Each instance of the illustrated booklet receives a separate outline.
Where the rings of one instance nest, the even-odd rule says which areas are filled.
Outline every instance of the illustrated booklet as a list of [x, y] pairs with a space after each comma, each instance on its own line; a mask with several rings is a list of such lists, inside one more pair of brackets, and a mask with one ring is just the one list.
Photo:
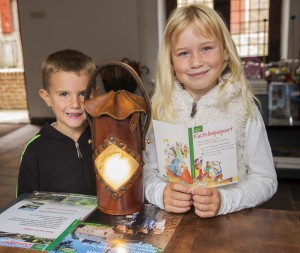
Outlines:
[[143, 252], [148, 253], [159, 253], [163, 251], [172, 236], [183, 215], [169, 213], [151, 204], [146, 204], [142, 211], [129, 215], [116, 216], [105, 214], [100, 212], [95, 212], [85, 221], [81, 221], [70, 233], [63, 235], [65, 236], [61, 241], [50, 253], [66, 252], [71, 253], [79, 252], [82, 253], [98, 253], [107, 252], [118, 253], [122, 252], [131, 253]]
[[156, 146], [160, 176], [164, 179], [173, 182], [179, 182], [197, 187], [198, 186], [215, 187], [234, 183], [238, 181], [237, 170], [236, 139], [234, 123], [230, 120], [226, 120], [188, 128], [181, 126], [174, 125], [159, 121], [153, 120], [153, 124]]
[[7, 246], [47, 251], [51, 250], [57, 242], [56, 240], [62, 233], [70, 230], [77, 224], [84, 219], [96, 209], [97, 205], [97, 197], [93, 196], [77, 194], [46, 192], [34, 192], [22, 200], [21, 200], [0, 214], [0, 245]]

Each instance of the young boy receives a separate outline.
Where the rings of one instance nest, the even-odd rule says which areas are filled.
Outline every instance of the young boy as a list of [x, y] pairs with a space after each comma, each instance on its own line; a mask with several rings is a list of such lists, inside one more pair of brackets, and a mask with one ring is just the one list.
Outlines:
[[49, 107], [51, 107], [56, 117], [56, 121], [50, 125], [46, 124], [32, 140], [27, 145], [22, 155], [18, 181], [17, 195], [38, 191], [61, 192], [96, 195], [96, 180], [93, 168], [92, 153], [91, 145], [87, 142], [90, 138], [90, 130], [87, 123], [86, 117], [82, 103], [90, 75], [96, 68], [92, 59], [81, 52], [75, 50], [67, 49], [49, 55], [42, 66], [43, 89], [39, 89], [39, 94]]

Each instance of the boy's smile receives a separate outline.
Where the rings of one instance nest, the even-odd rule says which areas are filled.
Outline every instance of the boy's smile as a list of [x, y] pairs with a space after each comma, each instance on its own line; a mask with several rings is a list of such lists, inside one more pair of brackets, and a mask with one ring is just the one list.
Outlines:
[[56, 117], [56, 123], [54, 127], [64, 134], [72, 138], [77, 140], [86, 127], [86, 117], [82, 102], [84, 98], [85, 92], [89, 78], [88, 74], [83, 72], [79, 74], [72, 72], [68, 72], [60, 71], [53, 74], [50, 78], [50, 84], [49, 91], [44, 90], [40, 90], [40, 94], [42, 98], [46, 101], [47, 105], [52, 107], [52, 109]]

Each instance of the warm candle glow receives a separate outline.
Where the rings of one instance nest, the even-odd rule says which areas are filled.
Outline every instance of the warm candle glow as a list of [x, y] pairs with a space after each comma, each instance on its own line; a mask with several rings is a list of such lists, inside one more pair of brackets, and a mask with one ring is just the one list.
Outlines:
[[127, 253], [128, 252], [125, 247], [124, 249], [124, 246], [117, 246], [116, 248], [116, 252], [119, 253]]
[[139, 165], [137, 161], [131, 156], [123, 150], [115, 145], [111, 145], [96, 158], [95, 163], [97, 169], [99, 173], [108, 185], [115, 191], [117, 190], [130, 179], [137, 169]]
[[107, 179], [110, 185], [115, 189], [116, 189], [131, 177], [130, 168], [130, 166], [128, 160], [125, 156], [120, 153], [115, 153], [110, 156], [105, 160], [104, 164], [103, 173], [103, 177]]

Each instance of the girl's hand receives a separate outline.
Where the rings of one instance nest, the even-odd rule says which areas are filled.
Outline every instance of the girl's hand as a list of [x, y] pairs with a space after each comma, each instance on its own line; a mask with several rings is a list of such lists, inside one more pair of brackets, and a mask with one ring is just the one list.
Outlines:
[[193, 202], [192, 201], [191, 189], [184, 185], [177, 183], [168, 183], [163, 193], [163, 201], [165, 209], [170, 212], [178, 213], [182, 213], [187, 211], [190, 210], [191, 206]]
[[220, 209], [221, 205], [221, 196], [217, 188], [211, 188], [199, 187], [201, 188], [192, 189], [191, 192], [193, 196], [192, 198], [195, 209], [195, 213], [200, 217], [205, 218], [212, 217], [217, 215]]

